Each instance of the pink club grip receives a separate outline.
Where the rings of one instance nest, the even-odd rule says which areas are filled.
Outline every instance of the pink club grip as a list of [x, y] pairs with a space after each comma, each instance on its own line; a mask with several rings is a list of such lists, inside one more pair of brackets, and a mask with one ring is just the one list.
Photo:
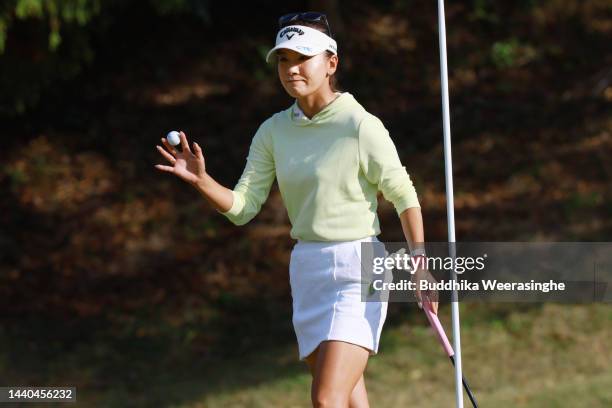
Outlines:
[[447, 354], [450, 358], [454, 355], [454, 351], [437, 316], [431, 309], [431, 305], [429, 301], [426, 296], [423, 296], [423, 309], [430, 324]]

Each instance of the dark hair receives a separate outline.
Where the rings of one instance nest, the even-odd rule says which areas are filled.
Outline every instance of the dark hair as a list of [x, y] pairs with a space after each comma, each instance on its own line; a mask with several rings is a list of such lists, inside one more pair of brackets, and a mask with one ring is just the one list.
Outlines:
[[[330, 33], [327, 27], [324, 23], [320, 22], [316, 22], [300, 20], [295, 20], [280, 27], [281, 28], [291, 25], [301, 25], [309, 27], [316, 29], [333, 38]], [[336, 92], [340, 91], [336, 75], [337, 71], [329, 77], [329, 83], [332, 91]], [[330, 51], [326, 51], [327, 57], [329, 58], [335, 54]]]

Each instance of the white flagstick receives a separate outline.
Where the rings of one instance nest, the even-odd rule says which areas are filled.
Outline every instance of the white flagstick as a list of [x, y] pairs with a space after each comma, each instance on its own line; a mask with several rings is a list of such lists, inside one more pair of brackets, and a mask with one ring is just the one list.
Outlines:
[[[456, 257], [455, 245], [454, 200], [453, 195], [452, 162], [450, 128], [448, 81], [446, 43], [445, 17], [444, 10], [444, 0], [438, 0], [438, 19], [441, 73], [442, 101], [443, 115], [444, 147], [446, 189], [447, 203], [448, 235], [450, 255], [453, 259]], [[463, 408], [462, 369], [459, 310], [457, 298], [457, 292], [453, 289], [451, 303], [453, 339], [453, 346], [455, 354], [456, 408]], [[456, 280], [456, 275], [453, 269], [452, 274], [452, 280]]]

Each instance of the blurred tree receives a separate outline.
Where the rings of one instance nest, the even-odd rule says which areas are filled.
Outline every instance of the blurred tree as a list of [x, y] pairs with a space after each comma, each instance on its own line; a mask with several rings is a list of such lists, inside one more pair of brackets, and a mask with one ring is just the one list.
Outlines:
[[344, 24], [341, 16], [340, 9], [339, 5], [337, 0], [330, 0], [326, 1], [320, 0], [310, 0], [309, 3], [309, 10], [314, 11], [324, 12], [327, 16], [331, 27], [332, 35], [335, 36], [338, 34], [342, 35], [344, 31]]
[[143, 10], [151, 9], [158, 16], [177, 14], [191, 14], [205, 23], [210, 23], [210, 0], [150, 0], [146, 2], [131, 0], [108, 0], [103, 2], [99, 0], [10, 0], [0, 3], [0, 115], [13, 116], [23, 114], [27, 108], [36, 106], [43, 91], [59, 81], [71, 79], [79, 73], [84, 66], [92, 62], [95, 56], [95, 51], [91, 44], [91, 35], [109, 29], [114, 21], [120, 17], [125, 10], [131, 7], [137, 7]]
[[7, 36], [7, 32], [11, 25], [17, 20], [25, 20], [32, 19], [43, 20], [49, 27], [48, 43], [49, 49], [54, 50], [60, 45], [61, 41], [60, 29], [63, 22], [70, 23], [76, 23], [80, 26], [86, 25], [91, 19], [94, 16], [100, 12], [100, 0], [10, 0], [2, 5], [0, 9], [0, 54], [4, 53], [6, 45]]

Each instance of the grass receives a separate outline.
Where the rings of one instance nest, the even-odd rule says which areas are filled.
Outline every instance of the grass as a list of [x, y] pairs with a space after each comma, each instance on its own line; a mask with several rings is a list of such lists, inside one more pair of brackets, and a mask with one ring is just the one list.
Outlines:
[[[42, 363], [46, 354], [34, 354], [38, 363], [25, 355], [15, 361], [0, 353], [0, 375], [7, 385], [71, 385], [77, 387], [78, 407], [172, 407], [177, 408], [224, 407], [310, 407], [311, 378], [304, 363], [298, 361], [295, 339], [287, 340], [281, 335], [269, 348], [230, 358], [206, 359], [173, 342], [148, 345], [141, 340], [126, 347], [95, 336], [77, 348], [64, 354], [60, 361]], [[481, 406], [533, 408], [587, 406], [591, 408], [612, 406], [612, 306], [605, 304], [516, 304], [506, 303], [486, 304], [462, 303], [460, 307], [462, 323], [462, 352], [464, 372]], [[370, 358], [366, 372], [366, 382], [372, 407], [454, 407], [453, 368], [430, 329], [424, 315], [408, 304], [391, 304], [378, 355]], [[444, 305], [438, 313], [447, 333], [451, 334], [450, 305]], [[247, 335], [244, 329], [237, 328], [238, 335]], [[463, 404], [470, 406], [467, 396]]]
[[[553, 304], [516, 305], [512, 304], [461, 304], [461, 313], [467, 323], [462, 329], [463, 369], [481, 406], [510, 407], [569, 407], [573, 406], [608, 407], [612, 405], [612, 306], [603, 304], [575, 305]], [[87, 397], [86, 406], [126, 406], [125, 400], [137, 406], [163, 406], [187, 408], [214, 407], [309, 407], [310, 377], [305, 365], [297, 361], [297, 350], [294, 343], [242, 359], [228, 360], [214, 367], [194, 371], [192, 376], [183, 374], [180, 381], [171, 374], [158, 384], [151, 384], [146, 394], [115, 391], [97, 393], [83, 392]], [[385, 327], [378, 355], [369, 360], [365, 378], [372, 407], [454, 407], [454, 387], [452, 367], [421, 314], [415, 314], [398, 324]], [[447, 332], [451, 331], [449, 305], [440, 309], [440, 318]], [[464, 403], [466, 407], [471, 406], [466, 396]]]

